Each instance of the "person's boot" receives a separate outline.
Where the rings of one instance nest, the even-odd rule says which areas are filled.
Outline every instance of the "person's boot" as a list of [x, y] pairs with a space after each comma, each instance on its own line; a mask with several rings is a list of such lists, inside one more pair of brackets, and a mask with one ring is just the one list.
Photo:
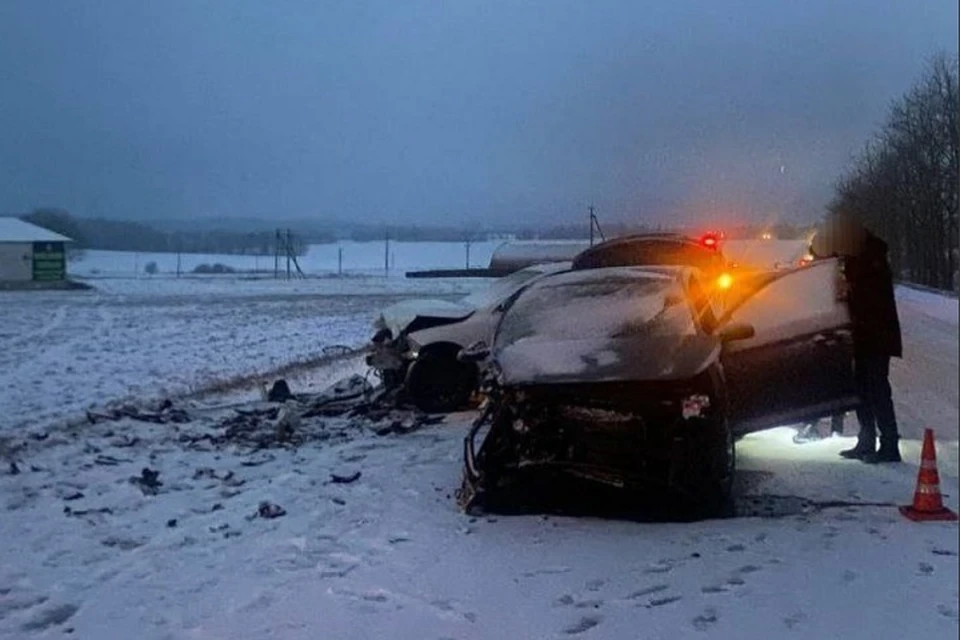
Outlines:
[[888, 463], [896, 463], [902, 461], [897, 442], [886, 442], [882, 441], [879, 450], [875, 453], [864, 456], [861, 460], [867, 464]]
[[867, 456], [876, 456], [876, 450], [875, 446], [867, 443], [859, 439], [857, 445], [853, 448], [841, 451], [840, 456], [846, 459], [857, 460], [864, 460]]

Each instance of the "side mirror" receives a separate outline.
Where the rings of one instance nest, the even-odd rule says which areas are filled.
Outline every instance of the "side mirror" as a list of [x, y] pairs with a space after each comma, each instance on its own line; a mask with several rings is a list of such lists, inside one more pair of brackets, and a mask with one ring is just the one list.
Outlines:
[[734, 323], [720, 330], [719, 335], [720, 340], [724, 343], [738, 341], [747, 340], [755, 336], [755, 330], [754, 326], [746, 323]]
[[481, 340], [470, 345], [459, 352], [457, 358], [461, 362], [479, 362], [485, 360], [490, 354], [490, 348], [485, 342]]

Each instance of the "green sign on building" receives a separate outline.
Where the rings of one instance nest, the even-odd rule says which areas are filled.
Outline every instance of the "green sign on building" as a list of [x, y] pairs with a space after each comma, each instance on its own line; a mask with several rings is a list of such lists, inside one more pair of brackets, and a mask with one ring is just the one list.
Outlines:
[[66, 260], [64, 244], [60, 242], [39, 242], [33, 244], [33, 281], [63, 281], [66, 277]]

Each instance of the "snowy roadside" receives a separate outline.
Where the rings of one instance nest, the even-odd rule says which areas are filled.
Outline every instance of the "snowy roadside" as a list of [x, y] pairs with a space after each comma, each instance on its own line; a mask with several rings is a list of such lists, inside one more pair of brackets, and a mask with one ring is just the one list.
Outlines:
[[[838, 458], [852, 436], [795, 446], [792, 429], [775, 429], [738, 442], [738, 495], [745, 517], [686, 524], [530, 516], [470, 518], [457, 510], [452, 496], [460, 481], [461, 442], [471, 415], [461, 414], [411, 433], [376, 435], [383, 426], [322, 415], [297, 426], [303, 433], [328, 434], [295, 448], [249, 450], [197, 445], [196, 434], [212, 429], [220, 406], [254, 399], [246, 388], [182, 405], [197, 415], [190, 423], [157, 425], [126, 419], [68, 430], [17, 423], [0, 461], [0, 638], [171, 639], [458, 638], [721, 638], [838, 637], [844, 640], [958, 636], [958, 526], [904, 521], [894, 506], [910, 502], [915, 485], [922, 429], [937, 429], [941, 482], [947, 504], [958, 509], [957, 400], [957, 334], [935, 301], [899, 295], [908, 356], [892, 369], [906, 464], [873, 468]], [[230, 374], [248, 374], [251, 362], [280, 366], [312, 336], [319, 352], [354, 332], [365, 341], [371, 312], [390, 298], [366, 295], [332, 296], [274, 290], [207, 300], [202, 294], [81, 293], [59, 314], [51, 300], [66, 304], [64, 296], [32, 297], [33, 311], [10, 311], [0, 345], [15, 345], [15, 376], [3, 380], [22, 400], [0, 407], [15, 417], [32, 401], [55, 419], [67, 408], [131, 393], [115, 372], [140, 378], [146, 396], [170, 378], [189, 383], [219, 351]], [[365, 368], [356, 360], [346, 359], [288, 377], [294, 390], [315, 390]], [[112, 312], [99, 333], [88, 330], [99, 304]], [[283, 507], [285, 514], [272, 519], [256, 516], [263, 501]], [[157, 486], [143, 482], [145, 468], [159, 473]], [[37, 308], [54, 313], [37, 323]], [[161, 332], [169, 318], [179, 331]], [[18, 460], [15, 475], [6, 460]]]
[[180, 395], [220, 385], [238, 376], [270, 372], [289, 364], [322, 358], [332, 346], [360, 347], [368, 338], [374, 313], [383, 306], [412, 295], [447, 297], [476, 288], [477, 283], [419, 282], [378, 278], [353, 278], [300, 281], [198, 279], [114, 280], [97, 281], [98, 291], [7, 293], [0, 295], [4, 307], [0, 343], [0, 434], [17, 434], [28, 428], [83, 415], [84, 409], [107, 402]]
[[[319, 436], [296, 448], [244, 448], [197, 437], [212, 430], [213, 414], [201, 414], [189, 423], [156, 425], [127, 420], [103, 423], [29, 442], [16, 475], [0, 472], [0, 539], [0, 637], [19, 638], [152, 639], [475, 638], [688, 638], [775, 638], [793, 634], [842, 638], [955, 637], [958, 629], [958, 548], [955, 524], [910, 524], [892, 506], [910, 500], [917, 464], [879, 469], [840, 460], [836, 453], [852, 439], [843, 438], [797, 447], [788, 428], [757, 434], [739, 442], [739, 499], [746, 517], [684, 524], [646, 523], [532, 515], [470, 518], [457, 510], [453, 497], [461, 472], [460, 443], [471, 416], [465, 413], [410, 433], [377, 435], [382, 425], [331, 416], [305, 420], [296, 429]], [[941, 472], [949, 505], [957, 508], [956, 472]], [[145, 468], [158, 473], [157, 483], [143, 482]], [[265, 502], [281, 507], [284, 513], [260, 507]]]

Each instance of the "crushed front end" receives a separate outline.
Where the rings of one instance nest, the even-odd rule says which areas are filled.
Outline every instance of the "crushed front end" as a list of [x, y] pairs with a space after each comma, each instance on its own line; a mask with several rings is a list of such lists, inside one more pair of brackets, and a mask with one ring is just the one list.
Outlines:
[[[499, 504], [527, 494], [527, 488], [535, 486], [558, 486], [553, 479], [561, 478], [642, 495], [664, 490], [695, 500], [721, 473], [715, 451], [728, 448], [724, 400], [716, 395], [715, 373], [707, 372], [684, 382], [620, 383], [577, 385], [554, 385], [502, 391], [494, 394], [464, 441], [464, 482], [458, 497], [461, 507], [467, 510]], [[485, 429], [481, 445], [476, 444]]]

